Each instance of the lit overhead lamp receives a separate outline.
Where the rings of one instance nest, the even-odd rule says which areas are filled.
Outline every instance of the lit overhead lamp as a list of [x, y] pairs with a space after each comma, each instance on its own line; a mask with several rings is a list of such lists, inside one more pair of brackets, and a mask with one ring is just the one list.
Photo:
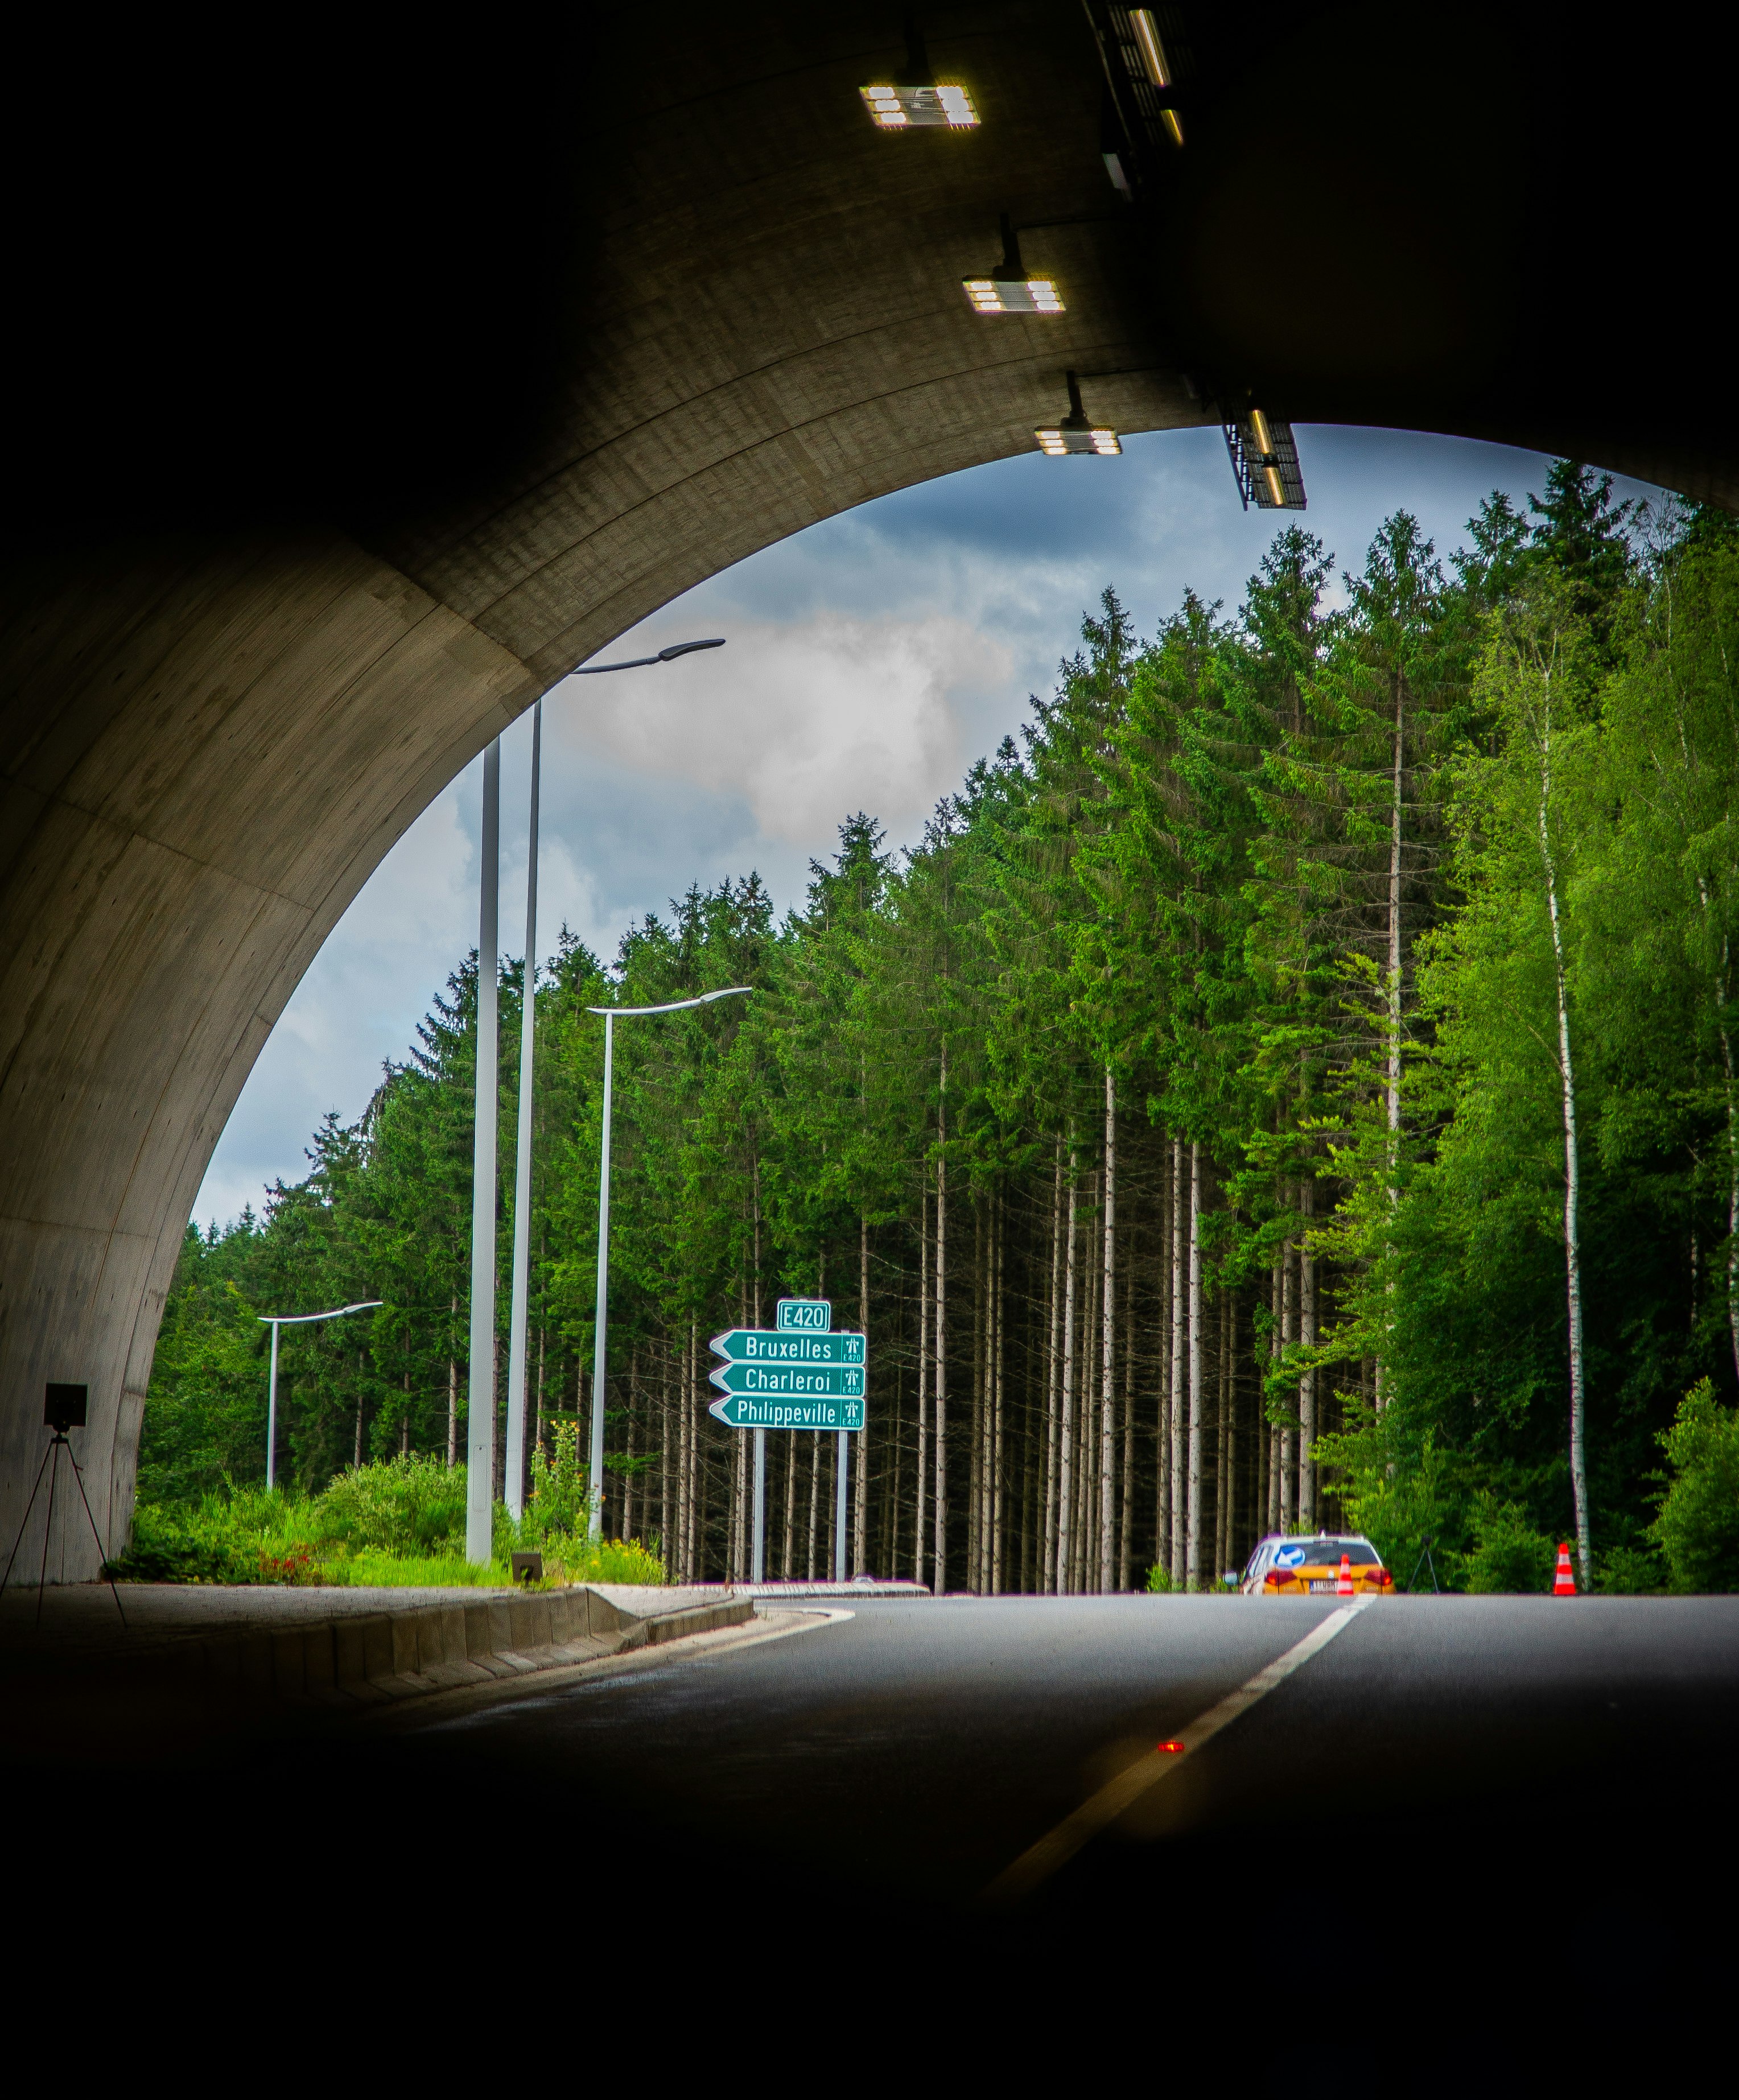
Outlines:
[[954, 83], [930, 86], [869, 85], [859, 90], [875, 124], [890, 131], [915, 127], [944, 126], [958, 130], [978, 127], [980, 120], [967, 90]]
[[[1173, 79], [1152, 11], [1148, 9], [1128, 10], [1130, 25], [1143, 66], [1150, 83], [1155, 89], [1169, 90]], [[1181, 147], [1184, 142], [1181, 123], [1175, 110], [1167, 106], [1159, 109], [1159, 119], [1176, 145]]]
[[1260, 408], [1251, 408], [1239, 419], [1222, 426], [1244, 508], [1254, 501], [1259, 509], [1304, 510], [1308, 501], [1291, 423], [1269, 416]]
[[1118, 456], [1122, 448], [1115, 430], [1092, 424], [1084, 412], [1076, 373], [1071, 371], [1066, 374], [1070, 400], [1070, 412], [1056, 427], [1035, 429], [1035, 436], [1041, 450], [1048, 457], [1063, 457], [1072, 454]]
[[1001, 215], [1004, 252], [1002, 260], [992, 272], [985, 276], [962, 280], [964, 289], [975, 312], [990, 315], [1014, 313], [1057, 314], [1065, 311], [1053, 279], [1027, 276], [1020, 258], [1017, 240], [1007, 214]]
[[894, 131], [927, 126], [944, 126], [957, 130], [976, 128], [980, 121], [969, 91], [960, 84], [937, 82], [916, 24], [908, 20], [906, 78], [916, 86], [872, 85], [862, 86], [859, 92], [876, 126]]

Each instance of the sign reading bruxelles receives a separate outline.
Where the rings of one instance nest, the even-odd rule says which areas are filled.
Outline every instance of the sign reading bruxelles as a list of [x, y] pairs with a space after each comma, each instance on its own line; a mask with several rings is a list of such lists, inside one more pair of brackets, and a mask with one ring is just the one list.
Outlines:
[[709, 1405], [714, 1417], [732, 1427], [828, 1431], [860, 1431], [865, 1425], [866, 1338], [861, 1334], [831, 1331], [831, 1302], [822, 1299], [783, 1299], [778, 1303], [775, 1330], [732, 1330], [712, 1338], [709, 1347], [726, 1361], [708, 1374], [722, 1396]]

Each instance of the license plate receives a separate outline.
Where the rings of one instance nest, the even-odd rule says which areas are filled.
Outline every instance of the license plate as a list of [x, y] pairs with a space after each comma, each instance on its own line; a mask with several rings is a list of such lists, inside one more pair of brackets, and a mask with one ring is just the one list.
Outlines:
[[1325, 1580], [1313, 1580], [1310, 1583], [1309, 1587], [1312, 1592], [1324, 1592], [1332, 1594], [1337, 1591], [1337, 1582], [1335, 1579], [1331, 1578]]

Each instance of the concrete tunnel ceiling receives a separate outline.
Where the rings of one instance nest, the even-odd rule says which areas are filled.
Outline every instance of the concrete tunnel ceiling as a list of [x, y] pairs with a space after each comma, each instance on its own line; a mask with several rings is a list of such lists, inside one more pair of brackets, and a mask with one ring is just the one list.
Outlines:
[[[80, 146], [15, 126], [11, 195], [25, 201], [11, 275], [30, 324], [14, 352], [0, 730], [0, 1542], [11, 1545], [42, 1455], [44, 1381], [90, 1384], [82, 1457], [99, 1524], [123, 1535], [157, 1322], [191, 1202], [241, 1086], [290, 991], [366, 877], [422, 808], [540, 691], [673, 595], [777, 538], [894, 488], [1022, 451], [1066, 406], [1065, 370], [1083, 373], [1089, 410], [1127, 432], [1211, 424], [1251, 400], [1277, 417], [1440, 430], [1566, 453], [1739, 508], [1739, 450], [1724, 412], [1730, 356], [1706, 215], [1726, 212], [1724, 60], [1688, 10], [1656, 8], [1631, 47], [1591, 38], [1584, 11], [1200, 4], [1155, 9], [1174, 66], [1181, 152], [1121, 127], [1101, 48], [1119, 26], [1096, 0], [932, 7], [919, 24], [937, 73], [970, 87], [981, 126], [879, 134], [858, 90], [907, 69], [900, 9], [770, 0], [765, 5], [578, 9], [483, 48], [405, 49], [402, 30], [303, 31], [250, 51], [166, 47], [158, 24], [121, 30], [100, 60], [40, 29], [20, 70], [82, 82]], [[978, 316], [960, 288], [996, 260], [1002, 213], [1066, 305], [1061, 316]], [[95, 1572], [82, 1516], [60, 1504], [50, 1575]], [[1138, 190], [1128, 204], [1108, 179], [1105, 152], [1119, 152]]]

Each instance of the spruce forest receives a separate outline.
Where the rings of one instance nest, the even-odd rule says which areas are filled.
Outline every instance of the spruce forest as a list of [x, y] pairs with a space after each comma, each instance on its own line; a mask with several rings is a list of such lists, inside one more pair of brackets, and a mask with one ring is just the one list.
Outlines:
[[[1569, 1539], [1585, 1587], [1662, 1586], [1662, 1445], [1695, 1416], [1717, 1433], [1739, 1387], [1739, 1165], [1732, 947], [1739, 938], [1739, 523], [1701, 506], [1632, 510], [1592, 471], [1560, 461], [1525, 512], [1494, 495], [1448, 561], [1398, 512], [1347, 573], [1305, 529], [1280, 530], [1235, 612], [1190, 595], [1151, 633], [1110, 589], [1021, 735], [974, 767], [904, 854], [858, 813], [783, 921], [755, 875], [688, 893], [628, 933], [608, 966], [567, 936], [536, 980], [535, 1099], [516, 1098], [523, 965], [501, 973], [500, 1454], [517, 1117], [533, 1118], [529, 1409], [546, 1452], [589, 1412], [603, 1027], [589, 1006], [649, 1004], [740, 984], [752, 996], [616, 1029], [607, 1534], [646, 1542], [675, 1581], [747, 1576], [749, 1440], [709, 1416], [710, 1335], [770, 1322], [779, 1295], [822, 1295], [868, 1338], [868, 1429], [851, 1445], [850, 1568], [960, 1590], [1069, 1592], [1218, 1586], [1270, 1529], [1363, 1529], [1406, 1587], [1536, 1588]], [[263, 1477], [266, 1332], [254, 1316], [381, 1299], [373, 1316], [284, 1332], [280, 1475], [312, 1494], [348, 1467], [416, 1452], [453, 1464], [465, 1451], [475, 961], [461, 965], [356, 1123], [326, 1119], [303, 1181], [272, 1189], [263, 1218], [189, 1233], [165, 1314], [145, 1418], [140, 1498], [169, 1508]], [[767, 1575], [802, 1579], [832, 1571], [834, 1438], [770, 1435]]]

